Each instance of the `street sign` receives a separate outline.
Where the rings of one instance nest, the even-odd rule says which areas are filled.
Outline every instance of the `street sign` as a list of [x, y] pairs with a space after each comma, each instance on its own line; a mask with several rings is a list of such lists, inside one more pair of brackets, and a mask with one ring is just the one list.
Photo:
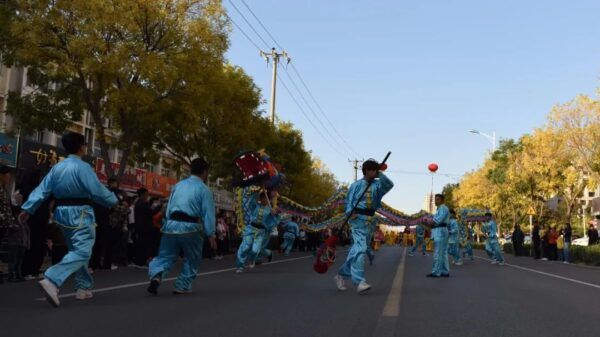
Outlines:
[[530, 206], [527, 212], [528, 213], [526, 214], [531, 216], [536, 215], [536, 212], [533, 206]]

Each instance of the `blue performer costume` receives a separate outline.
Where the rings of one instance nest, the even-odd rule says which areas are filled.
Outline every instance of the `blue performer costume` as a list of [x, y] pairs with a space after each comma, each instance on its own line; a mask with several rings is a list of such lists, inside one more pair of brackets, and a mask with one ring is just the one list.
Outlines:
[[462, 253], [463, 258], [468, 256], [471, 261], [475, 260], [474, 259], [473, 254], [473, 247], [472, 245], [475, 232], [473, 228], [468, 224], [464, 225], [461, 225], [461, 239], [463, 240], [464, 244], [464, 250]]
[[416, 238], [413, 247], [411, 247], [409, 254], [409, 256], [414, 256], [414, 254], [417, 250], [420, 245], [421, 247], [422, 255], [426, 256], [426, 244], [424, 239], [425, 235], [425, 228], [421, 225], [417, 225], [415, 230], [415, 234]]
[[288, 256], [293, 248], [296, 238], [299, 234], [299, 227], [294, 218], [287, 222], [283, 225], [283, 243], [281, 248], [286, 256]]
[[[504, 260], [501, 248], [498, 240], [497, 231], [497, 225], [494, 219], [492, 217], [485, 227], [487, 231], [487, 236], [488, 236], [486, 244], [486, 250], [490, 249], [489, 250], [489, 256], [493, 258], [492, 264], [497, 264], [504, 265]], [[491, 214], [488, 213], [487, 215], [491, 217]]]
[[436, 199], [437, 211], [433, 218], [435, 225], [432, 227], [431, 234], [434, 241], [434, 249], [433, 268], [431, 274], [427, 275], [429, 277], [449, 277], [448, 245], [449, 235], [448, 226], [450, 222], [450, 213], [448, 208], [444, 203], [444, 195], [436, 195]]
[[244, 187], [242, 194], [242, 199], [245, 225], [242, 242], [238, 249], [236, 265], [238, 273], [243, 271], [247, 261], [251, 261], [250, 268], [254, 267], [254, 262], [256, 258], [260, 253], [262, 249], [267, 227], [273, 228], [280, 221], [279, 217], [271, 208], [268, 204], [268, 200], [266, 196], [266, 192], [261, 190], [257, 191], [252, 190], [256, 188]]
[[88, 265], [95, 239], [95, 217], [92, 202], [108, 207], [114, 206], [117, 202], [117, 196], [100, 183], [96, 174], [88, 163], [84, 162], [80, 157], [84, 152], [85, 141], [82, 135], [70, 132], [63, 136], [63, 145], [69, 154], [67, 158], [56, 164], [44, 178], [41, 183], [30, 195], [27, 201], [23, 204], [22, 209], [27, 215], [32, 215], [45, 200], [51, 197], [55, 199], [56, 208], [54, 212], [54, 218], [62, 232], [69, 251], [59, 263], [49, 268], [44, 274], [45, 278], [40, 284], [49, 302], [54, 306], [59, 306], [58, 290], [71, 274], [75, 274], [75, 288], [77, 292], [77, 299], [86, 299], [92, 297], [93, 279], [88, 270]]
[[448, 253], [453, 259], [453, 263], [457, 265], [463, 265], [462, 259], [460, 255], [460, 225], [455, 217], [455, 212], [451, 211], [452, 216], [450, 221], [449, 230]]
[[[381, 207], [381, 201], [384, 195], [388, 193], [394, 186], [393, 182], [389, 178], [379, 171], [381, 165], [373, 160], [369, 160], [364, 163], [362, 168], [365, 178], [357, 181], [351, 185], [347, 194], [345, 209], [345, 215], [349, 216], [354, 206], [357, 205], [354, 215], [350, 218], [349, 223], [351, 227], [353, 243], [346, 260], [339, 270], [335, 278], [336, 284], [339, 290], [346, 290], [344, 279], [351, 278], [352, 282], [358, 286], [357, 291], [361, 293], [372, 288], [366, 282], [364, 271], [364, 258], [367, 253], [368, 247], [369, 227], [376, 210]], [[367, 178], [367, 174], [372, 175], [373, 182], [369, 185]], [[357, 200], [365, 190], [366, 192], [361, 200]]]
[[158, 256], [149, 263], [149, 276], [151, 283], [148, 291], [156, 295], [158, 285], [167, 274], [178, 257], [182, 250], [184, 259], [182, 270], [174, 285], [174, 293], [179, 294], [191, 292], [193, 282], [196, 277], [202, 257], [204, 236], [214, 239], [216, 219], [215, 214], [215, 207], [212, 193], [200, 176], [208, 169], [206, 162], [200, 158], [192, 161], [192, 175], [176, 184], [171, 193], [165, 215], [164, 223], [161, 229], [162, 234]]

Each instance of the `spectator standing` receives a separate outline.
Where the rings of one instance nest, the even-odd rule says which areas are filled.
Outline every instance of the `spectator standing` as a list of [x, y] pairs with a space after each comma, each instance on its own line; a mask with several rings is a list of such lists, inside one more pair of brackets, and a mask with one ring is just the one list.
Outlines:
[[[42, 204], [30, 218], [27, 222], [30, 230], [30, 248], [26, 251], [23, 259], [22, 272], [26, 279], [31, 280], [39, 277], [44, 258], [48, 249], [46, 243], [48, 219], [50, 215], [49, 204], [49, 200]], [[41, 181], [41, 176], [39, 171], [27, 170], [23, 172], [20, 180], [17, 185], [17, 190], [13, 195], [13, 205], [20, 207], [24, 200], [28, 199], [31, 193]]]
[[559, 235], [557, 241], [557, 247], [558, 261], [565, 261], [564, 256], [564, 234], [562, 230], [557, 234]]
[[11, 180], [11, 172], [9, 167], [2, 165], [0, 167], [0, 227], [4, 230], [5, 234], [3, 240], [7, 248], [8, 254], [8, 282], [20, 282], [25, 280], [22, 274], [22, 265], [26, 250], [30, 248], [30, 239], [29, 226], [24, 221], [23, 223], [16, 221], [12, 208], [11, 197], [8, 191], [8, 186]]
[[563, 233], [564, 243], [563, 253], [564, 257], [564, 263], [570, 263], [570, 248], [572, 240], [572, 229], [570, 223], [567, 223], [566, 225]]
[[217, 254], [216, 259], [223, 259], [223, 257], [227, 252], [228, 248], [227, 243], [228, 231], [228, 227], [226, 222], [224, 216], [223, 212], [220, 212], [217, 221], [216, 231], [217, 241]]
[[516, 224], [514, 230], [512, 234], [512, 240], [514, 251], [514, 255], [516, 256], [520, 256], [524, 255], [523, 242], [524, 244], [524, 234], [521, 229], [520, 225]]
[[298, 246], [299, 244], [299, 251], [305, 252], [307, 247], [307, 234], [305, 229], [303, 228], [300, 229], [298, 240], [299, 238]]
[[543, 261], [547, 261], [548, 259], [549, 254], [548, 249], [548, 239], [547, 235], [549, 231], [547, 229], [545, 225], [542, 225], [540, 231], [541, 244], [542, 258]]
[[153, 252], [153, 233], [154, 231], [153, 218], [155, 211], [151, 208], [150, 196], [147, 189], [141, 188], [137, 191], [138, 199], [134, 207], [135, 217], [135, 229], [134, 252], [134, 267], [142, 268], [146, 268], [149, 259]]
[[541, 243], [540, 228], [538, 224], [535, 224], [533, 228], [532, 235], [532, 246], [534, 251], [533, 254], [534, 259], [540, 259], [541, 257]]
[[547, 254], [548, 259], [552, 261], [556, 261], [557, 259], [557, 243], [559, 235], [555, 228], [553, 227], [548, 231], [547, 236], [547, 246], [548, 256]]
[[588, 240], [589, 240], [588, 243], [589, 246], [593, 245], [598, 244], [599, 236], [598, 230], [597, 230], [593, 224], [590, 224], [589, 228], [587, 232]]

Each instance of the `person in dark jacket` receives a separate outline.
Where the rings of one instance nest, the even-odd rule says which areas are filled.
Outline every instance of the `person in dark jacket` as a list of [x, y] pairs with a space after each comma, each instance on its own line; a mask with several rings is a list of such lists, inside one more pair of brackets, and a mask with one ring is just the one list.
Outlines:
[[540, 228], [538, 224], [535, 224], [533, 228], [532, 237], [532, 246], [534, 251], [533, 254], [534, 259], [540, 259], [541, 257], [541, 245]]
[[[41, 268], [48, 249], [46, 241], [47, 233], [47, 226], [50, 215], [49, 200], [42, 204], [30, 218], [27, 222], [30, 230], [30, 248], [26, 251], [23, 259], [22, 272], [28, 279], [36, 278], [41, 272]], [[41, 175], [39, 171], [29, 170], [25, 170], [22, 175], [16, 187], [15, 197], [16, 201], [15, 206], [21, 206], [22, 202], [28, 199], [30, 194], [39, 184], [41, 180]]]
[[572, 240], [572, 229], [570, 223], [567, 223], [564, 229], [563, 235], [564, 241], [563, 254], [565, 263], [570, 263], [570, 248]]
[[16, 220], [13, 212], [11, 200], [7, 187], [11, 180], [11, 171], [9, 167], [0, 164], [0, 228], [5, 234], [1, 241], [6, 245], [8, 253], [8, 264], [9, 282], [20, 282], [25, 280], [22, 273], [22, 267], [25, 251], [30, 248], [30, 238], [29, 227], [26, 222], [21, 223]]
[[587, 235], [589, 239], [588, 244], [589, 246], [593, 245], [598, 244], [599, 240], [599, 235], [598, 231], [593, 224], [590, 224], [589, 228], [587, 232]]
[[514, 255], [517, 256], [523, 256], [524, 254], [523, 243], [524, 245], [524, 234], [521, 229], [520, 225], [516, 224], [514, 230], [512, 234], [512, 240], [514, 251]]
[[154, 227], [153, 218], [157, 211], [153, 209], [148, 190], [144, 188], [140, 188], [137, 192], [139, 197], [134, 208], [135, 224], [134, 261], [134, 265], [137, 267], [146, 268], [149, 259], [153, 254], [156, 228]]

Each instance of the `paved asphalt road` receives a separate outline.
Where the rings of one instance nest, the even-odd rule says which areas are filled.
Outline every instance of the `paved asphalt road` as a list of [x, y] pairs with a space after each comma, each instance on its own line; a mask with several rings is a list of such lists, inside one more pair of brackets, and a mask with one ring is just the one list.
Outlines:
[[[73, 283], [65, 284], [61, 308], [55, 309], [39, 299], [40, 293], [34, 282], [0, 285], [0, 336], [88, 337], [151, 336], [328, 336], [425, 336], [429, 337], [504, 336], [508, 337], [527, 336], [600, 336], [600, 269], [509, 257], [507, 266], [493, 266], [481, 255], [474, 261], [452, 269], [450, 279], [434, 279], [424, 278], [431, 268], [431, 256], [404, 257], [404, 248], [388, 247], [378, 251], [374, 266], [366, 266], [367, 278], [374, 288], [369, 294], [357, 295], [353, 287], [343, 293], [337, 291], [332, 280], [333, 272], [322, 275], [314, 273], [311, 268], [312, 258], [305, 255], [297, 254], [241, 274], [234, 274], [232, 259], [204, 262], [192, 295], [176, 296], [171, 294], [172, 282], [163, 283], [160, 295], [155, 297], [145, 294], [145, 272], [128, 268], [96, 273], [96, 296], [90, 301], [78, 302], [69, 293]], [[344, 259], [346, 254], [340, 252], [338, 259]]]

